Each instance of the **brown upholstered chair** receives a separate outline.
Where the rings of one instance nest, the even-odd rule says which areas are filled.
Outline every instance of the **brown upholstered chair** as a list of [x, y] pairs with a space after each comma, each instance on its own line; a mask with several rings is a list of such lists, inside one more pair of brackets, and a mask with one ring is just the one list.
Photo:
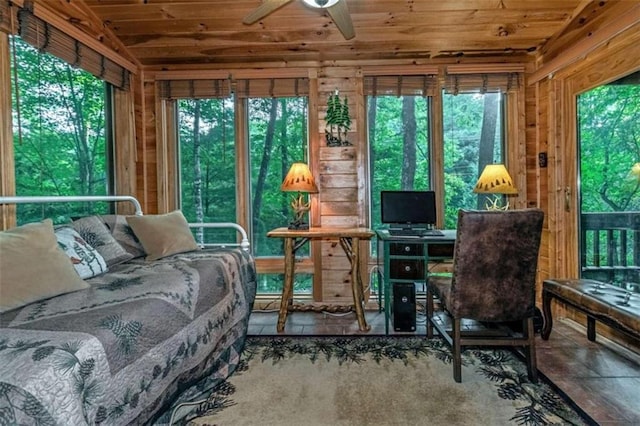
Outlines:
[[[524, 346], [529, 378], [533, 381], [537, 381], [533, 320], [535, 309], [535, 285], [538, 255], [544, 214], [540, 208], [502, 211], [459, 211], [452, 273], [449, 277], [429, 276], [427, 282], [427, 337], [433, 338], [433, 326], [452, 347], [453, 365], [453, 374], [456, 382], [461, 382], [461, 353], [464, 346]], [[523, 326], [519, 332], [506, 327], [498, 327], [509, 332], [482, 335], [477, 329], [465, 332], [461, 330], [461, 319], [471, 319], [486, 325], [516, 321]], [[451, 331], [441, 319], [434, 316], [434, 295], [438, 298], [441, 305], [451, 318]]]

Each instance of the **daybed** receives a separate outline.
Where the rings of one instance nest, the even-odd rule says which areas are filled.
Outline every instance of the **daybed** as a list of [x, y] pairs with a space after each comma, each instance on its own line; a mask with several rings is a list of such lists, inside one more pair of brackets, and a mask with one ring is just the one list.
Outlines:
[[[256, 292], [256, 272], [244, 230], [232, 224], [242, 236], [242, 243], [206, 248], [192, 245], [195, 240], [184, 232], [186, 221], [180, 212], [142, 216], [137, 201], [133, 201], [139, 211], [136, 216], [113, 215], [82, 217], [67, 226], [55, 228], [55, 250], [44, 257], [41, 249], [50, 242], [52, 225], [49, 220], [20, 227], [0, 233], [0, 377], [0, 424], [45, 424], [70, 425], [101, 424], [153, 424], [163, 413], [166, 421], [173, 405], [196, 399], [235, 370], [245, 340], [248, 321]], [[56, 292], [59, 283], [72, 289], [50, 298], [47, 294], [22, 306], [12, 308], [7, 294], [11, 288], [22, 288], [23, 283], [13, 277], [35, 275]], [[18, 268], [10, 264], [12, 238], [17, 235], [35, 247], [35, 252], [24, 253]], [[60, 276], [59, 271], [45, 272], [45, 268], [56, 269], [67, 261], [78, 277]], [[38, 201], [29, 197], [0, 197], [0, 204]], [[104, 236], [105, 228], [120, 247]], [[154, 244], [169, 245], [168, 251], [163, 247], [149, 247]], [[88, 266], [96, 257], [105, 260]], [[93, 201], [105, 200], [101, 197], [91, 197]], [[82, 274], [95, 276], [81, 280]]]

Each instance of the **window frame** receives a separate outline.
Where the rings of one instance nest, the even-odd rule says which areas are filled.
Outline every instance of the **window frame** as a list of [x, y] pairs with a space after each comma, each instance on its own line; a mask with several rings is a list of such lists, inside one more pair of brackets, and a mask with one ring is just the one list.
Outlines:
[[[518, 189], [518, 194], [510, 198], [510, 208], [527, 208], [526, 161], [527, 163], [524, 119], [525, 115], [524, 92], [524, 67], [518, 64], [495, 65], [491, 67], [481, 64], [475, 65], [451, 65], [439, 70], [438, 77], [438, 87], [428, 96], [430, 140], [430, 153], [431, 157], [429, 161], [430, 187], [436, 193], [437, 227], [442, 229], [444, 222], [444, 196], [445, 192], [444, 173], [444, 103], [443, 90], [446, 86], [448, 72], [462, 79], [468, 77], [467, 83], [462, 86], [468, 89], [478, 82], [482, 82], [482, 73], [489, 75], [490, 86], [500, 87], [504, 98], [501, 106], [503, 125], [501, 130], [503, 134], [503, 160]], [[371, 196], [371, 172], [367, 167], [367, 191], [369, 200]], [[378, 70], [372, 70], [364, 75], [373, 77]], [[425, 68], [422, 73], [433, 72], [431, 68]], [[367, 136], [367, 153], [371, 149]], [[513, 76], [517, 76], [517, 84], [513, 83]], [[415, 76], [415, 72], [406, 74], [406, 76]], [[367, 103], [365, 94], [365, 116]], [[369, 212], [369, 223], [371, 223], [371, 212]], [[401, 73], [394, 69], [397, 74]]]
[[[132, 193], [128, 190], [117, 192], [118, 188], [129, 188], [128, 184], [117, 179], [117, 168], [118, 160], [124, 159], [122, 154], [127, 149], [119, 149], [115, 143], [115, 136], [120, 129], [126, 128], [129, 123], [116, 125], [114, 106], [117, 102], [121, 106], [123, 98], [130, 101], [131, 97], [117, 95], [124, 93], [129, 93], [129, 90], [122, 90], [91, 72], [81, 66], [76, 68], [84, 75], [94, 78], [96, 83], [101, 85], [101, 102], [104, 133], [100, 139], [104, 139], [104, 150], [97, 153], [104, 161], [104, 186], [100, 185], [95, 192], [66, 194], [65, 195], [114, 195], [118, 193]], [[34, 54], [46, 61], [51, 61], [71, 67], [64, 59], [47, 50], [39, 50], [27, 40], [23, 40], [19, 35], [6, 35], [6, 40], [11, 50], [19, 48], [15, 40], [11, 40], [12, 36], [20, 38], [20, 45], [28, 46], [34, 50]], [[13, 127], [23, 125], [9, 120], [12, 125], [8, 126], [10, 138], [5, 142], [11, 144], [11, 159], [12, 183], [11, 192], [2, 192], [16, 194], [18, 189], [18, 178], [15, 167], [16, 157], [16, 151], [13, 146], [18, 140], [19, 136], [13, 133]], [[11, 55], [9, 62], [11, 78], [9, 86], [11, 89], [8, 96], [9, 106], [9, 113], [12, 117], [15, 112], [12, 97], [16, 89], [15, 82], [19, 80], [14, 74], [20, 67], [12, 65], [12, 60], [20, 55]], [[91, 206], [77, 206], [72, 208], [69, 215], [78, 214], [86, 208], [91, 213]], [[19, 223], [19, 212], [17, 208], [15, 218], [2, 219], [13, 226]], [[105, 205], [106, 212], [114, 213], [118, 207], [114, 204]], [[130, 206], [124, 206], [120, 208], [120, 212], [133, 212]], [[22, 87], [17, 89], [22, 91], [26, 89]], [[51, 194], [32, 194], [36, 195], [53, 195]], [[30, 195], [22, 193], [17, 195]], [[62, 118], [68, 118], [64, 114]]]
[[[169, 99], [162, 96], [160, 91], [164, 80], [156, 80], [156, 115], [159, 119], [156, 124], [158, 130], [159, 140], [159, 148], [156, 153], [157, 157], [157, 166], [158, 186], [163, 188], [158, 194], [158, 211], [169, 211], [177, 209], [180, 204], [178, 186], [180, 182], [178, 142], [179, 144], [178, 111], [176, 99]], [[249, 108], [247, 96], [234, 96], [235, 133], [236, 169], [236, 222], [246, 230], [251, 242], [253, 237], [252, 222], [250, 145], [249, 138]], [[255, 258], [258, 274], [280, 274], [284, 273], [282, 261], [284, 256], [261, 256]], [[310, 255], [302, 257], [296, 259], [296, 274], [315, 274], [314, 250], [310, 248]], [[312, 299], [312, 294], [296, 294], [297, 299]], [[310, 125], [311, 117], [307, 116], [307, 135], [311, 134]], [[272, 299], [280, 296], [273, 294], [265, 294], [260, 296]], [[307, 153], [311, 148], [311, 136], [307, 142]], [[306, 96], [311, 104], [311, 95], [307, 94], [302, 96]], [[313, 208], [309, 213], [311, 219], [314, 214]], [[312, 109], [307, 107], [308, 115]]]

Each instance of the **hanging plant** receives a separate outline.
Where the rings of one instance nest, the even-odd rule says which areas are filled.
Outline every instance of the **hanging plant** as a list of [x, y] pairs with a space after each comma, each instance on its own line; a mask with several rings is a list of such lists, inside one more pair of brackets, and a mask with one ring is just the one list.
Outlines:
[[327, 110], [325, 120], [327, 127], [325, 130], [325, 135], [327, 143], [327, 146], [347, 146], [352, 144], [347, 139], [347, 134], [350, 129], [351, 121], [349, 115], [349, 111], [348, 102], [346, 97], [341, 101], [337, 90], [333, 94], [329, 95], [327, 102]]

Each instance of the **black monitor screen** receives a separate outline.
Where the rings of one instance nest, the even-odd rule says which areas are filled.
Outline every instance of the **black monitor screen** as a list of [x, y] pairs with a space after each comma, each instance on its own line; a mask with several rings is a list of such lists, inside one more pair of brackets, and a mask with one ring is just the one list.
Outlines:
[[425, 225], [434, 226], [436, 221], [435, 191], [381, 191], [381, 222], [387, 224], [397, 224], [407, 228], [416, 225]]

